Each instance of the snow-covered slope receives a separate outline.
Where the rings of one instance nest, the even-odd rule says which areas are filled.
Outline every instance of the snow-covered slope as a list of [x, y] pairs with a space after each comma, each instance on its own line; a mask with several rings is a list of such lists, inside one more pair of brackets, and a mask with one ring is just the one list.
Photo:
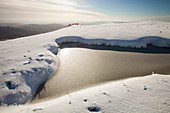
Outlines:
[[63, 31], [66, 34], [55, 41], [59, 44], [65, 42], [78, 42], [84, 44], [101, 45], [118, 46], [125, 47], [142, 48], [146, 48], [148, 44], [161, 47], [170, 47], [170, 23], [156, 22], [141, 22], [137, 23], [116, 23], [110, 24], [96, 25], [86, 26], [72, 27], [69, 29], [63, 29]]
[[103, 45], [118, 46], [129, 47], [142, 48], [140, 47], [146, 48], [148, 44], [161, 47], [170, 47], [170, 23], [162, 22], [138, 22], [136, 23], [117, 23], [97, 25], [90, 25], [74, 26], [66, 28], [53, 32], [28, 37], [0, 42], [0, 70], [1, 68], [0, 75], [0, 103], [13, 104], [15, 103], [20, 104], [24, 103], [30, 99], [36, 92], [37, 87], [41, 84], [45, 82], [57, 69], [57, 65], [60, 63], [56, 55], [58, 51], [58, 44], [65, 42], [77, 42], [85, 44]]
[[10, 112], [21, 113], [23, 112], [28, 113], [48, 113], [46, 112], [53, 113], [107, 113], [169, 113], [170, 111], [170, 97], [169, 99], [170, 91], [170, 76], [167, 76], [155, 74], [149, 76], [132, 78], [120, 81], [112, 82], [80, 91], [73, 93], [67, 95], [59, 98], [39, 103], [34, 104], [30, 104], [17, 106], [1, 107], [1, 113], [12, 113]]

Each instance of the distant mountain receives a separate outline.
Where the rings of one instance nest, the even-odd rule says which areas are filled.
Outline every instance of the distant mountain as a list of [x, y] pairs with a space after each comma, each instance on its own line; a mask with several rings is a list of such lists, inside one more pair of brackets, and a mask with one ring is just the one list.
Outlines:
[[22, 37], [26, 36], [35, 35], [37, 34], [44, 33], [57, 30], [62, 28], [66, 27], [65, 25], [57, 24], [28, 24], [24, 25], [20, 24], [1, 24], [0, 27], [0, 41], [1, 41], [9, 39], [13, 39]]

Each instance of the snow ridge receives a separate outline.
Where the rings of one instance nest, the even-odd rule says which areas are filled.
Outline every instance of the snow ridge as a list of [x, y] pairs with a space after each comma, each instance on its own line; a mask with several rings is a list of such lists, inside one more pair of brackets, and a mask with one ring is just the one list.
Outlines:
[[94, 38], [88, 39], [77, 36], [66, 36], [64, 37], [63, 37], [56, 39], [56, 43], [60, 44], [59, 45], [63, 43], [67, 43], [74, 42], [82, 44], [93, 45], [98, 45], [115, 46], [124, 47], [141, 48], [147, 48], [148, 44], [149, 45], [160, 47], [168, 47], [169, 49], [170, 45], [170, 39], [166, 38], [164, 38], [156, 36], [148, 36], [134, 39], [130, 40], [125, 40], [111, 39], [113, 40], [109, 39], [103, 39], [105, 38], [101, 39], [97, 38], [93, 39]]

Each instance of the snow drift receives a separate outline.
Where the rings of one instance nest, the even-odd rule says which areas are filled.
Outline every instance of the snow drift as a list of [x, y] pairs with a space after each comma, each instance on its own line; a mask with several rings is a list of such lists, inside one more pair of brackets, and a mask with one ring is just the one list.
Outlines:
[[114, 40], [104, 39], [98, 39], [100, 38], [92, 39], [88, 39], [80, 37], [74, 36], [65, 36], [67, 37], [62, 37], [58, 39], [56, 39], [57, 44], [59, 44], [59, 45], [63, 43], [75, 42], [77, 43], [91, 45], [98, 45], [115, 46], [124, 47], [141, 48], [147, 48], [148, 44], [149, 45], [160, 47], [168, 47], [169, 49], [170, 45], [170, 39], [166, 38], [164, 38], [156, 36], [149, 36], [138, 38], [139, 39], [126, 40], [112, 39]]

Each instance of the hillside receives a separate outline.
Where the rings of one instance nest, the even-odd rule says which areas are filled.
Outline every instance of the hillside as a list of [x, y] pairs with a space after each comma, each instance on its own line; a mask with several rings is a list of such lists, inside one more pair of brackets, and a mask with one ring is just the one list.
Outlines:
[[44, 33], [57, 30], [65, 27], [64, 25], [56, 24], [41, 24], [43, 25], [35, 24], [29, 24], [25, 25], [19, 24], [4, 24], [0, 25], [0, 41], [6, 40], [9, 39], [13, 39], [27, 36], [34, 35], [42, 33]]

